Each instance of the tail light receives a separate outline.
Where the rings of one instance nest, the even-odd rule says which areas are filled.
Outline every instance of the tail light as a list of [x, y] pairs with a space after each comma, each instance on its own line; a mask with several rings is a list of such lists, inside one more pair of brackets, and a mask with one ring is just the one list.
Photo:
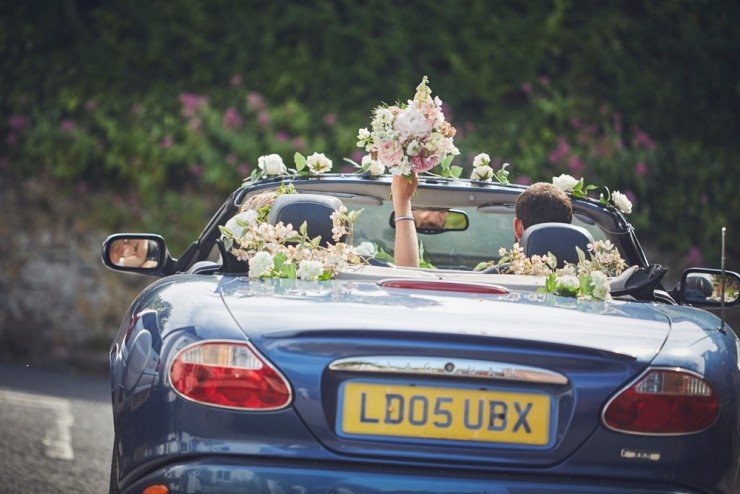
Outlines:
[[651, 369], [634, 383], [619, 393], [608, 402], [603, 412], [603, 421], [610, 428], [618, 431], [641, 434], [670, 435], [698, 432], [710, 426], [718, 416], [719, 408], [719, 399], [708, 382], [695, 374], [677, 369]]
[[186, 398], [199, 403], [243, 410], [273, 410], [282, 408], [288, 405], [291, 399], [290, 385], [284, 377], [272, 366], [248, 343], [227, 342], [221, 341], [199, 343], [186, 347], [176, 355], [171, 365], [169, 374], [172, 385], [177, 392]]
[[509, 290], [501, 286], [476, 283], [470, 283], [429, 280], [388, 279], [379, 281], [378, 285], [384, 288], [409, 289], [418, 290], [444, 291], [466, 293], [505, 295], [509, 293]]

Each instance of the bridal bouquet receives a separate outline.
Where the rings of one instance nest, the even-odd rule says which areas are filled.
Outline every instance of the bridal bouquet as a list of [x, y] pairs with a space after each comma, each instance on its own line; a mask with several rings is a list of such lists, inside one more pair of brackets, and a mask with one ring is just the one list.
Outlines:
[[452, 157], [459, 154], [453, 140], [456, 130], [445, 118], [441, 109], [442, 101], [437, 97], [432, 98], [427, 76], [417, 87], [415, 96], [405, 104], [401, 103], [391, 106], [383, 105], [374, 109], [370, 130], [364, 128], [359, 130], [357, 145], [367, 151], [394, 175], [410, 176], [412, 172], [425, 172], [440, 164], [448, 170]]

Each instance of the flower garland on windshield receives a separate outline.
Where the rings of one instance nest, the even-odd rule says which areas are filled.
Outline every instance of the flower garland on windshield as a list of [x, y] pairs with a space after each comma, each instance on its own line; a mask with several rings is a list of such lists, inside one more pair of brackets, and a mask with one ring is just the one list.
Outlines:
[[[308, 237], [306, 221], [296, 231], [291, 223], [286, 225], [281, 222], [274, 225], [266, 221], [271, 204], [257, 210], [246, 210], [234, 216], [223, 226], [219, 226], [225, 248], [240, 261], [248, 262], [250, 278], [282, 278], [310, 280], [328, 280], [350, 265], [360, 264], [364, 262], [351, 242], [354, 225], [362, 210], [349, 212], [343, 205], [331, 215], [333, 226], [333, 243], [322, 246], [320, 236], [312, 238]], [[286, 187], [282, 186], [276, 192], [275, 197], [282, 194], [296, 193], [291, 185]], [[349, 239], [347, 243], [339, 241], [345, 236]]]
[[498, 272], [519, 275], [546, 276], [544, 292], [577, 298], [581, 300], [611, 300], [608, 277], [617, 276], [623, 272], [627, 265], [614, 245], [607, 240], [588, 243], [588, 256], [580, 249], [576, 247], [579, 259], [577, 264], [566, 263], [563, 268], [557, 268], [558, 263], [554, 254], [526, 256], [523, 249], [517, 241], [511, 250], [503, 247], [499, 250], [500, 259], [496, 262], [492, 261], [481, 263], [474, 269], [477, 271], [485, 269], [496, 268]]
[[[552, 183], [557, 187], [576, 198], [583, 199], [589, 199], [588, 195], [590, 191], [599, 188], [594, 185], [586, 185], [583, 178], [577, 179], [570, 175], [566, 174], [561, 175], [553, 178]], [[632, 204], [626, 195], [616, 190], [611, 192], [608, 187], [604, 187], [605, 193], [600, 194], [598, 202], [605, 206], [612, 206], [624, 214], [630, 214], [632, 211]]]

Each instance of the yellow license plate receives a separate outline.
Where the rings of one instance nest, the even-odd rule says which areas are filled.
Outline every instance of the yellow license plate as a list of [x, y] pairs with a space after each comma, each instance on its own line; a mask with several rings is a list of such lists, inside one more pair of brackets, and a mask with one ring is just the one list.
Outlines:
[[546, 394], [414, 386], [403, 386], [353, 382], [345, 383], [339, 414], [340, 418], [339, 431], [346, 435], [363, 435], [487, 442], [534, 445], [548, 445], [550, 434], [551, 398]]

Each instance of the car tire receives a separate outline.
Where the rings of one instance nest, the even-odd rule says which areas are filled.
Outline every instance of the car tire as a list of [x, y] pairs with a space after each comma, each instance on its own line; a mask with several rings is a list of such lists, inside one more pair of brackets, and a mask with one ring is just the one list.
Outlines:
[[118, 462], [115, 445], [117, 441], [114, 439], [112, 453], [110, 473], [109, 490], [109, 494], [120, 494], [120, 490], [117, 483], [118, 477]]

